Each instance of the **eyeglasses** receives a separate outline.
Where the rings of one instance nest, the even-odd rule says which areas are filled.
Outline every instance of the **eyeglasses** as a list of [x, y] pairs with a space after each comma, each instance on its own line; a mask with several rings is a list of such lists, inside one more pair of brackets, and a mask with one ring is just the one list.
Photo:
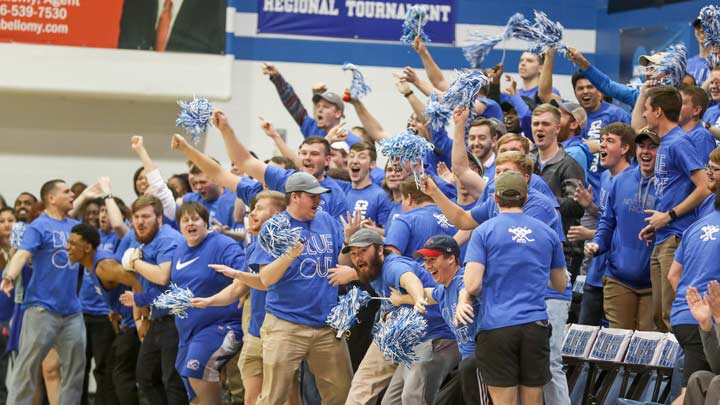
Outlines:
[[720, 172], [720, 167], [717, 167], [708, 163], [704, 167], [705, 171], [710, 172], [711, 172], [714, 174]]

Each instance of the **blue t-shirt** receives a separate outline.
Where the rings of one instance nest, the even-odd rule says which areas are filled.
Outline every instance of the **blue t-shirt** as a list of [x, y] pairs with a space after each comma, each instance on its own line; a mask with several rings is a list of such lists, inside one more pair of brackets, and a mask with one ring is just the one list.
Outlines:
[[25, 291], [23, 304], [25, 309], [32, 306], [39, 306], [51, 311], [65, 315], [75, 314], [81, 312], [81, 304], [77, 295], [78, 281], [78, 265], [70, 262], [66, 248], [71, 229], [80, 222], [70, 218], [60, 220], [54, 219], [43, 213], [28, 226], [19, 248], [28, 251], [32, 254], [33, 274]]
[[[321, 194], [321, 200], [319, 209], [328, 213], [334, 218], [339, 218], [346, 215], [347, 207], [346, 196], [342, 189], [335, 180], [325, 175], [324, 180], [319, 182], [321, 186], [331, 190], [332, 192]], [[289, 176], [298, 171], [290, 169], [284, 169], [274, 166], [267, 165], [265, 173], [265, 183], [269, 189], [285, 193], [285, 184]]]
[[[530, 188], [540, 192], [552, 202], [554, 207], [559, 209], [559, 203], [550, 188], [542, 177], [533, 173], [530, 178], [529, 187]], [[482, 202], [492, 199], [495, 190], [494, 175], [493, 175], [488, 182], [479, 200]]]
[[250, 206], [250, 201], [259, 193], [263, 191], [263, 187], [261, 183], [247, 176], [243, 176], [236, 186], [236, 196], [242, 200], [246, 204], [244, 205]]
[[83, 269], [83, 278], [79, 296], [81, 302], [82, 312], [85, 314], [96, 316], [102, 316], [107, 315], [110, 311], [109, 307], [102, 298], [102, 293], [95, 286], [92, 280], [92, 278], [87, 269]]
[[[695, 186], [691, 179], [692, 172], [704, 168], [698, 156], [694, 147], [686, 135], [678, 126], [661, 138], [661, 143], [657, 151], [655, 166], [655, 186], [656, 190], [655, 211], [666, 212], [678, 205], [694, 190]], [[685, 229], [697, 219], [694, 210], [677, 218], [656, 231], [656, 244], [661, 243], [671, 236], [681, 236]]]
[[699, 54], [692, 57], [687, 60], [687, 68], [686, 73], [691, 75], [695, 80], [697, 87], [701, 86], [707, 78], [709, 72], [708, 65], [706, 59], [702, 57]]
[[[301, 126], [300, 125], [301, 132], [305, 138], [312, 136], [319, 136], [325, 138], [327, 134], [326, 131], [318, 127], [317, 122], [314, 118], [309, 115], [306, 115]], [[345, 141], [348, 145], [350, 147], [356, 143], [361, 142], [363, 140], [348, 130], [348, 136]]]
[[[594, 112], [588, 112], [587, 117], [587, 124], [581, 135], [583, 139], [588, 139], [600, 143], [601, 139], [601, 129], [611, 123], [620, 122], [630, 125], [631, 119], [629, 113], [619, 107], [609, 103], [602, 101], [599, 109]], [[600, 153], [595, 153], [586, 174], [587, 180], [595, 190], [601, 189], [601, 174], [605, 169], [600, 164]], [[593, 200], [596, 205], [598, 204], [598, 193], [593, 193]]]
[[412, 257], [415, 252], [423, 247], [425, 243], [430, 237], [440, 234], [455, 235], [457, 230], [442, 213], [436, 205], [429, 205], [412, 209], [398, 216], [394, 221], [390, 229], [385, 232], [385, 245], [393, 246], [399, 250], [403, 256]]
[[691, 286], [697, 289], [701, 297], [707, 292], [707, 286], [710, 281], [720, 279], [720, 235], [720, 212], [716, 211], [694, 223], [684, 232], [682, 239], [675, 253], [675, 261], [683, 266], [674, 301], [671, 309], [670, 320], [671, 326], [687, 324], [696, 325], [697, 323], [691, 313], [686, 300], [687, 289]]
[[352, 183], [349, 181], [347, 181], [339, 179], [335, 179], [335, 180], [346, 195], [351, 189], [352, 191]]
[[505, 119], [501, 108], [499, 104], [494, 100], [482, 97], [478, 97], [476, 100], [486, 105], [485, 111], [478, 117], [489, 118], [497, 118], [501, 123]]
[[[400, 291], [403, 294], [408, 294], [406, 290], [400, 286], [400, 279], [402, 275], [408, 272], [414, 273], [421, 282], [424, 288], [435, 288], [437, 285], [430, 274], [415, 261], [407, 257], [394, 254], [391, 254], [385, 257], [380, 277], [370, 282], [373, 288], [380, 297], [389, 297], [391, 293], [390, 287]], [[428, 305], [424, 316], [427, 320], [428, 326], [424, 339], [453, 339], [454, 335], [443, 319], [438, 305]], [[383, 300], [381, 304], [381, 313], [379, 319], [384, 319], [384, 314], [393, 310], [393, 307], [388, 300]], [[411, 307], [409, 304], [404, 306]]]
[[510, 326], [520, 325], [547, 319], [545, 299], [547, 286], [551, 269], [564, 268], [566, 264], [561, 243], [556, 232], [540, 221], [523, 213], [504, 213], [485, 222], [473, 231], [466, 257], [466, 263], [478, 263], [485, 266], [482, 284], [478, 331], [489, 330]]
[[[525, 88], [519, 88], [517, 93], [519, 96], [527, 98], [534, 101], [537, 101], [538, 85], [528, 90], [523, 89]], [[559, 90], [553, 87], [551, 91], [555, 94], [560, 95]], [[501, 102], [505, 98], [509, 96], [503, 93], [501, 96]], [[541, 103], [537, 103], [538, 105]]]
[[396, 203], [391, 201], [392, 205], [387, 217], [386, 221], [384, 225], [386, 235], [389, 231], [390, 227], [399, 216], [403, 214], [402, 205], [401, 201]]
[[428, 170], [434, 174], [436, 174], [436, 170], [438, 163], [443, 162], [450, 170], [452, 166], [451, 156], [452, 154], [452, 141], [444, 127], [439, 130], [429, 129], [431, 137], [431, 141], [434, 145], [434, 149], [427, 152], [423, 160], [423, 164]]
[[393, 207], [393, 203], [388, 198], [387, 194], [383, 188], [373, 183], [362, 189], [352, 189], [347, 192], [347, 205], [351, 214], [357, 211], [361, 211], [363, 219], [370, 219], [380, 227], [387, 222], [388, 216]]
[[[588, 269], [585, 283], [596, 288], [602, 288], [603, 286], [602, 279], [605, 273], [607, 254], [599, 254], [592, 259]], [[609, 193], [613, 179], [609, 170], [605, 170], [601, 176], [601, 187], [598, 200], [598, 218], [602, 216], [606, 208], [608, 200]]]
[[229, 190], [224, 189], [223, 194], [213, 201], [208, 201], [202, 198], [198, 192], [194, 192], [188, 193], [183, 196], [183, 202], [197, 202], [203, 205], [209, 211], [209, 225], [213, 226], [216, 219], [222, 224], [231, 228], [235, 226], [234, 214], [235, 194]]
[[100, 237], [100, 243], [96, 250], [99, 251], [110, 252], [108, 253], [114, 254], [120, 242], [120, 239], [116, 233], [112, 231], [106, 233], [101, 230], [98, 230]]
[[709, 155], [716, 147], [716, 143], [715, 139], [712, 135], [702, 124], [698, 123], [694, 128], [687, 132], [687, 135], [697, 152], [699, 160], [702, 164], [706, 164], [709, 160]]
[[[463, 359], [473, 356], [475, 352], [474, 336], [477, 329], [477, 323], [478, 319], [477, 315], [471, 325], [460, 325], [455, 328], [455, 315], [458, 301], [459, 293], [464, 287], [464, 268], [460, 268], [446, 288], [444, 285], [438, 285], [433, 290], [432, 295], [433, 299], [437, 302], [440, 308], [442, 316], [449, 328], [454, 332], [458, 347]], [[480, 314], [480, 299], [475, 299], [472, 305], [474, 314]]]
[[[248, 333], [253, 336], [260, 337], [260, 332], [265, 316], [266, 291], [253, 289], [251, 287], [250, 292], [250, 304], [251, 312], [250, 321], [248, 327]], [[262, 254], [262, 250], [257, 242], [257, 239], [254, 238], [247, 248], [246, 253], [248, 266], [246, 267], [247, 271], [254, 274], [258, 274], [259, 270], [258, 264], [256, 263], [258, 255]]]
[[696, 207], [697, 214], [697, 218], [699, 219], [711, 214], [715, 211], [715, 204], [716, 196], [714, 193], [706, 197], [697, 209]]
[[102, 261], [108, 259], [114, 259], [113, 254], [103, 251], [96, 251], [93, 261], [92, 269], [89, 273], [91, 282], [97, 294], [101, 296], [106, 305], [114, 312], [118, 313], [122, 318], [120, 327], [127, 328], [135, 328], [135, 325], [132, 307], [128, 307], [119, 302], [119, 298], [124, 292], [130, 290], [130, 287], [123, 285], [119, 285], [113, 289], [107, 290], [104, 288], [96, 273], [97, 265]]
[[716, 127], [720, 126], [720, 104], [716, 104], [709, 107], [703, 116], [703, 121], [711, 125], [712, 126]]
[[653, 247], [638, 238], [638, 234], [648, 223], [644, 221], [648, 215], [643, 211], [653, 207], [655, 199], [654, 177], [643, 178], [639, 167], [632, 167], [617, 175], [613, 180], [609, 190], [603, 214], [599, 219], [596, 234], [592, 242], [599, 244], [599, 253], [605, 253], [606, 259], [605, 275], [635, 289], [650, 288], [650, 257]]
[[375, 167], [371, 169], [370, 174], [371, 179], [373, 183], [379, 185], [377, 186], [382, 186], [384, 179], [385, 175], [385, 171], [379, 167]]
[[[191, 247], [184, 243], [178, 245], [173, 256], [170, 281], [181, 288], [187, 288], [197, 297], [209, 297], [215, 295], [231, 284], [233, 280], [208, 267], [209, 264], [222, 264], [235, 269], [241, 269], [245, 267], [245, 255], [240, 245], [231, 238], [218, 232], [210, 232], [205, 239], [197, 246]], [[186, 343], [201, 330], [219, 325], [232, 327], [236, 333], [242, 333], [241, 325], [242, 311], [235, 302], [225, 306], [214, 306], [203, 309], [197, 308], [190, 308], [186, 310], [188, 316], [184, 318], [176, 317], [175, 321], [181, 343]]]
[[[129, 230], [123, 238], [116, 253], [115, 257], [118, 262], [122, 262], [122, 257], [125, 251], [129, 248], [136, 248], [140, 247], [143, 253], [142, 260], [153, 265], [157, 265], [172, 261], [173, 255], [176, 247], [186, 242], [180, 233], [167, 224], [163, 224], [159, 229], [152, 241], [146, 244], [140, 243], [137, 239], [134, 230]], [[151, 305], [155, 298], [169, 288], [166, 286], [160, 286], [149, 281], [138, 273], [143, 289], [143, 293], [134, 293], [134, 299], [137, 305], [142, 307]], [[159, 318], [169, 314], [168, 309], [159, 309], [153, 306], [151, 306], [151, 318]]]
[[[295, 259], [280, 279], [267, 289], [266, 304], [266, 311], [280, 318], [293, 323], [314, 327], [324, 327], [327, 316], [338, 301], [338, 289], [328, 283], [328, 269], [335, 267], [343, 244], [344, 234], [340, 222], [326, 212], [318, 211], [316, 217], [310, 222], [296, 220], [286, 211], [276, 215], [287, 215], [290, 219], [292, 228], [301, 228], [301, 238], [305, 241], [305, 247], [301, 255]], [[253, 264], [264, 266], [276, 260], [262, 249], [257, 249], [257, 254], [253, 258]]]

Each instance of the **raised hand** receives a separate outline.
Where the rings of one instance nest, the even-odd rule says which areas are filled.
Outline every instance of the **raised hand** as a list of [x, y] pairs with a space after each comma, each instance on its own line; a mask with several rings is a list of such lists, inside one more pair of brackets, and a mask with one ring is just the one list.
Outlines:
[[427, 51], [426, 45], [422, 38], [422, 36], [418, 35], [413, 42], [413, 49], [419, 54], [428, 52]]
[[279, 135], [272, 125], [272, 123], [266, 120], [262, 117], [260, 116], [259, 118], [261, 122], [261, 128], [266, 135], [272, 139], [273, 138]]
[[567, 59], [574, 63], [583, 71], [588, 69], [590, 65], [589, 61], [588, 61], [580, 51], [575, 48], [569, 47], [567, 53]]
[[695, 287], [688, 287], [686, 295], [686, 299], [692, 315], [696, 319], [703, 330], [707, 332], [712, 328], [712, 313], [707, 294], [703, 299]]
[[509, 84], [509, 86], [504, 89], [503, 88], [503, 93], [507, 94], [511, 96], [517, 94], [517, 82], [509, 75], [505, 75], [505, 79]]
[[262, 72], [263, 74], [268, 76], [271, 77], [279, 74], [279, 72], [273, 63], [263, 63], [262, 68], [261, 66]]
[[405, 81], [415, 84], [419, 79], [417, 75], [417, 74], [413, 68], [408, 66], [403, 69], [403, 76]]
[[453, 121], [456, 126], [460, 125], [464, 126], [469, 116], [469, 111], [468, 107], [464, 105], [460, 105], [455, 108], [452, 113], [452, 117]]
[[231, 128], [230, 127], [229, 122], [226, 114], [221, 110], [214, 110], [212, 118], [212, 123], [218, 130], [223, 131]]
[[144, 141], [142, 136], [138, 135], [133, 135], [131, 138], [131, 147], [136, 154], [140, 150], [144, 149]]
[[345, 130], [346, 122], [340, 122], [339, 124], [329, 130], [326, 136], [326, 140], [331, 143], [337, 142], [344, 141], [348, 138], [348, 131]]
[[592, 185], [589, 185], [586, 190], [581, 182], [578, 182], [578, 186], [574, 194], [574, 198], [583, 208], [587, 209], [592, 203], [593, 198]]
[[341, 216], [340, 218], [343, 226], [344, 236], [346, 242], [350, 240], [351, 236], [356, 232], [362, 227], [362, 213], [359, 211], [355, 211], [351, 216], [350, 212], [346, 212], [347, 220]]
[[186, 149], [188, 145], [187, 141], [182, 135], [178, 134], [174, 134], [171, 139], [171, 149], [176, 150], [182, 151]]
[[708, 284], [708, 292], [707, 296], [711, 311], [716, 322], [720, 322], [720, 284], [715, 279]]
[[102, 194], [103, 195], [107, 196], [107, 195], [112, 193], [112, 190], [110, 177], [106, 176], [101, 176], [98, 180], [97, 184]]
[[355, 269], [351, 267], [344, 265], [338, 265], [337, 267], [328, 269], [328, 280], [330, 284], [334, 286], [345, 285], [351, 282], [359, 279], [358, 275]]

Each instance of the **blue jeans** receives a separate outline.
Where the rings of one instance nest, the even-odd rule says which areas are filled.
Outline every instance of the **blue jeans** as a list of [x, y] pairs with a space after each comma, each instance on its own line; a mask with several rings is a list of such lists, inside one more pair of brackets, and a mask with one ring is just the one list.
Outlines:
[[35, 391], [35, 378], [38, 374], [42, 361], [53, 346], [58, 351], [61, 367], [61, 386], [58, 400], [58, 404], [79, 404], [82, 396], [85, 362], [86, 333], [82, 313], [67, 315], [52, 312], [40, 307], [30, 307], [25, 310], [19, 344], [19, 352], [11, 376], [7, 401], [8, 404], [30, 405]]
[[570, 401], [567, 381], [562, 362], [562, 349], [564, 329], [566, 323], [571, 302], [558, 299], [547, 299], [546, 302], [548, 319], [552, 328], [552, 333], [550, 339], [550, 370], [552, 378], [551, 381], [544, 385], [543, 395], [545, 404], [562, 405], [570, 405]]

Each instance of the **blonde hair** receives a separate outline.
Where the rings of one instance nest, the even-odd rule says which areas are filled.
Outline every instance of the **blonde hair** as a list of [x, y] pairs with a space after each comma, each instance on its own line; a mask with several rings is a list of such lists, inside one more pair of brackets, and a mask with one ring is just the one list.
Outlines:
[[531, 158], [525, 154], [517, 151], [509, 151], [501, 154], [496, 158], [495, 165], [498, 166], [505, 163], [511, 163], [519, 169], [521, 173], [530, 176], [533, 172], [534, 164]]

